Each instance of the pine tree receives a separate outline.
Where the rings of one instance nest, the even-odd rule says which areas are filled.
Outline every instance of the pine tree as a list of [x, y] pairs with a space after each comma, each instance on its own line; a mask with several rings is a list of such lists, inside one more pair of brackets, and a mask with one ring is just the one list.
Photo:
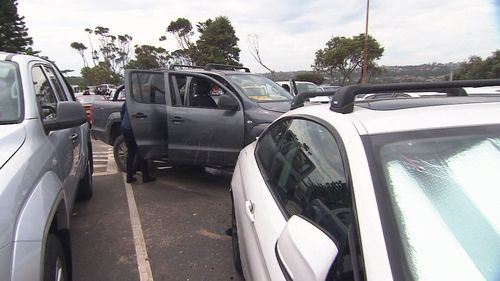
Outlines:
[[26, 28], [23, 16], [19, 16], [17, 10], [17, 0], [0, 0], [0, 51], [13, 52], [22, 52], [30, 54], [39, 53], [34, 51], [31, 47], [33, 43], [33, 39], [28, 36], [28, 29]]
[[240, 50], [237, 45], [238, 40], [233, 27], [227, 17], [222, 16], [216, 18], [213, 20], [209, 19], [204, 22], [197, 23], [197, 29], [200, 34], [200, 36], [196, 43], [196, 46], [191, 46], [194, 60], [197, 65], [204, 65], [208, 63], [214, 63], [236, 65], [240, 65], [239, 60], [239, 56]]

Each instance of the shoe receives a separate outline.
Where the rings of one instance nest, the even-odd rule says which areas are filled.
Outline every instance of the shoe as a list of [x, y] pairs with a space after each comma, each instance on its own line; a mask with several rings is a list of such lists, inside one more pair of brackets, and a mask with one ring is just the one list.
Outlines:
[[132, 178], [127, 178], [126, 182], [129, 183], [133, 183], [137, 181], [138, 180], [134, 177], [130, 177]]
[[154, 177], [149, 176], [147, 177], [143, 177], [143, 183], [151, 182], [156, 180], [156, 178]]

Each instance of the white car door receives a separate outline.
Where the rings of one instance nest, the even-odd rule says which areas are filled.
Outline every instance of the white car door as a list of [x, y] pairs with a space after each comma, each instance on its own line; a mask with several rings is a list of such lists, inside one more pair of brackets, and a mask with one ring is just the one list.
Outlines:
[[[301, 271], [301, 268], [289, 269], [278, 256], [276, 244], [287, 223], [288, 219], [295, 215], [302, 217], [318, 228], [330, 234], [336, 247], [334, 255], [339, 254], [338, 259], [331, 265], [334, 273], [342, 278], [354, 275], [353, 267], [357, 269], [357, 255], [350, 256], [349, 239], [356, 240], [352, 234], [351, 225], [353, 218], [351, 193], [345, 170], [347, 166], [343, 152], [331, 130], [312, 120], [298, 119], [283, 119], [275, 123], [262, 134], [255, 146], [255, 151], [250, 147], [243, 151], [239, 163], [240, 182], [241, 190], [233, 190], [239, 223], [238, 229], [242, 261], [246, 278], [250, 280], [286, 280], [295, 272]], [[298, 264], [306, 270], [315, 267], [305, 261]], [[355, 241], [350, 245], [357, 245]]]

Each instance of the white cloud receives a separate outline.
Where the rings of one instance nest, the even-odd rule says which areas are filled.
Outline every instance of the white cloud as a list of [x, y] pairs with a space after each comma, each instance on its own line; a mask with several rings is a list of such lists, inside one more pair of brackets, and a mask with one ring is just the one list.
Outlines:
[[[28, 0], [19, 2], [18, 7], [20, 15], [24, 16], [30, 34], [34, 39], [34, 48], [56, 61], [61, 69], [79, 69], [83, 64], [77, 52], [70, 48], [70, 43], [76, 41], [89, 45], [84, 29], [99, 26], [109, 27], [112, 34], [130, 34], [133, 38], [133, 44], [148, 44], [165, 47], [170, 50], [176, 49], [176, 40], [171, 37], [165, 42], [159, 42], [158, 38], [166, 33], [165, 29], [170, 22], [180, 17], [188, 18], [193, 24], [222, 15], [228, 17], [233, 25], [239, 38], [240, 56], [241, 62], [256, 72], [266, 71], [251, 58], [246, 40], [249, 34], [258, 34], [261, 55], [265, 63], [273, 69], [280, 71], [309, 69], [314, 60], [314, 52], [323, 47], [332, 36], [353, 36], [364, 32], [366, 1], [314, 0], [307, 1], [297, 0], [256, 0], [252, 1], [232, 0], [209, 1], [191, 0], [180, 1], [126, 0], [97, 1], [91, 0], [78, 2], [61, 0]], [[489, 56], [500, 44], [500, 30], [498, 26], [498, 11], [491, 0], [448, 0], [442, 1], [428, 0], [412, 1], [381, 0], [371, 2], [369, 32], [386, 48], [380, 64], [387, 65], [401, 65], [434, 62], [463, 61], [471, 55]]]

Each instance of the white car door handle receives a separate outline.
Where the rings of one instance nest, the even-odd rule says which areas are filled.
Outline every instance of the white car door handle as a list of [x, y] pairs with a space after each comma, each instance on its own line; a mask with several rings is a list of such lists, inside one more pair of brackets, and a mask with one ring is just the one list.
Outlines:
[[255, 219], [254, 210], [255, 212], [255, 206], [253, 202], [249, 200], [247, 201], [245, 201], [245, 208], [246, 214], [250, 221], [253, 223]]

